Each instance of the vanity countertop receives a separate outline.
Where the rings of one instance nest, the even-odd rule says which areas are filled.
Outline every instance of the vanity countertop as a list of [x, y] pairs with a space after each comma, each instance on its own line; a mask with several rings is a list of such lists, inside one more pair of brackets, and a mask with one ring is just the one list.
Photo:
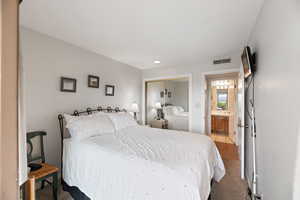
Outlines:
[[232, 114], [230, 112], [226, 111], [213, 111], [212, 110], [211, 115], [218, 116], [229, 116]]

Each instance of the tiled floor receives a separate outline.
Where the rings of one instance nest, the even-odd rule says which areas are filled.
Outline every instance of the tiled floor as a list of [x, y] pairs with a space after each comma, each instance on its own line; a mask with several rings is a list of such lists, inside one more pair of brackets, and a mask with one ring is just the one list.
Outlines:
[[230, 138], [229, 136], [221, 134], [213, 133], [209, 135], [211, 136], [210, 137], [216, 142], [218, 142], [230, 144], [234, 144], [234, 143]]

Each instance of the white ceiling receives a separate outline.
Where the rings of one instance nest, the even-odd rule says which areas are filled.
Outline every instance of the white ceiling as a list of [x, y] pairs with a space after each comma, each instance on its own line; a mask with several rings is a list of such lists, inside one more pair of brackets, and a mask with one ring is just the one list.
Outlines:
[[[210, 61], [215, 57], [228, 56], [238, 53], [246, 43], [259, 11], [263, 0], [126, 0], [24, 0], [21, 6], [21, 24], [26, 27], [76, 45], [119, 61], [142, 69], [167, 66], [183, 66]], [[154, 64], [153, 60], [160, 60], [161, 64]]]

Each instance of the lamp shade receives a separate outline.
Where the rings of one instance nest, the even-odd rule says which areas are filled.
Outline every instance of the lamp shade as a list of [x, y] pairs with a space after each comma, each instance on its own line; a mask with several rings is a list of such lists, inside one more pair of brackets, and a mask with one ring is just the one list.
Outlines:
[[131, 107], [131, 111], [134, 112], [139, 112], [139, 107], [137, 103], [132, 103]]
[[155, 104], [155, 108], [158, 109], [162, 108], [161, 103], [160, 102], [156, 102]]

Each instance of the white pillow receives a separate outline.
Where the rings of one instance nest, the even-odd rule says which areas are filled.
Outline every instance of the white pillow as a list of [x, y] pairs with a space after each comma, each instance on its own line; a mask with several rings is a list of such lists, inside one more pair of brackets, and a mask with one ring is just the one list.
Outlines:
[[180, 106], [175, 107], [177, 108], [178, 113], [180, 113], [184, 112], [184, 109]]
[[109, 113], [108, 115], [112, 121], [114, 125], [115, 129], [116, 130], [120, 130], [129, 127], [133, 126], [137, 126], [138, 125], [136, 121], [134, 120], [133, 116], [128, 113], [124, 113], [124, 112], [122, 113]]
[[172, 115], [176, 114], [177, 110], [175, 106], [167, 106], [166, 108], [165, 106], [163, 110], [166, 115]]
[[97, 114], [82, 116], [72, 116], [67, 114], [63, 114], [66, 122], [66, 127], [69, 131], [72, 138], [76, 140], [79, 140], [87, 138], [93, 136], [100, 135], [106, 133], [111, 133], [115, 132], [113, 124], [110, 119], [110, 118], [105, 115], [95, 115]]

